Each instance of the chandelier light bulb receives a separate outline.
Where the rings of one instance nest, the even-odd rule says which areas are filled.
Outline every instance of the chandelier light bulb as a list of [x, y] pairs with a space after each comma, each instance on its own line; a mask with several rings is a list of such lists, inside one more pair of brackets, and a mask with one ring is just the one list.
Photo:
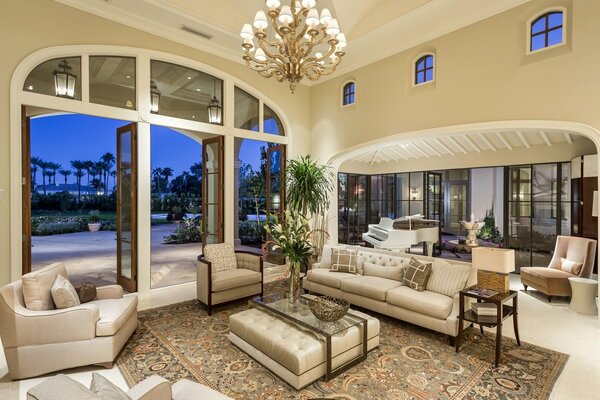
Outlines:
[[264, 11], [260, 10], [256, 14], [253, 25], [257, 29], [263, 30], [267, 28], [268, 27], [268, 23], [266, 15]]
[[340, 31], [337, 19], [333, 18], [332, 18], [327, 25], [326, 32], [328, 35], [335, 36], [340, 33]]
[[331, 21], [332, 17], [331, 13], [330, 13], [329, 9], [325, 8], [322, 9], [321, 14], [320, 20], [321, 24], [326, 25]]
[[262, 48], [258, 48], [255, 53], [255, 58], [260, 61], [266, 61], [267, 58], [265, 53]]
[[286, 5], [282, 6], [282, 7], [278, 17], [278, 19], [281, 23], [287, 25], [289, 24], [294, 20], [291, 10], [290, 6]]
[[250, 39], [250, 40], [254, 38], [254, 34], [252, 26], [249, 24], [244, 24], [244, 25], [240, 34], [240, 36], [244, 39]]
[[281, 5], [280, 0], [266, 0], [266, 6], [271, 9], [277, 8]]
[[311, 9], [316, 6], [316, 0], [302, 0], [302, 5], [304, 8]]
[[324, 63], [324, 61], [320, 60], [319, 59], [323, 58], [323, 54], [321, 52], [317, 52], [315, 55], [315, 59], [316, 58], [318, 63], [321, 65], [325, 64]]
[[278, 33], [275, 33], [275, 39], [279, 41], [283, 39], [282, 38]]
[[347, 42], [346, 37], [344, 33], [341, 33], [337, 34], [336, 38], [338, 41], [337, 47], [340, 49], [342, 49], [346, 47], [347, 46]]
[[307, 17], [306, 18], [306, 24], [311, 28], [315, 28], [319, 25], [320, 21], [319, 17], [318, 10], [314, 8], [311, 8], [308, 13]]

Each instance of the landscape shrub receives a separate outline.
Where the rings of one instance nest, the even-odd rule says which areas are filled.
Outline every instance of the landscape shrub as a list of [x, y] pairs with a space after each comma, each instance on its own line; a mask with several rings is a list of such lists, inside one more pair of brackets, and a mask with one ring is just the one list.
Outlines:
[[266, 237], [266, 232], [263, 223], [257, 223], [257, 221], [249, 221], [248, 220], [239, 222], [239, 235], [242, 245], [251, 245], [262, 244]]
[[183, 220], [176, 228], [175, 232], [172, 234], [164, 237], [164, 243], [169, 244], [200, 243], [202, 239], [201, 219], [197, 217], [192, 218], [183, 218]]

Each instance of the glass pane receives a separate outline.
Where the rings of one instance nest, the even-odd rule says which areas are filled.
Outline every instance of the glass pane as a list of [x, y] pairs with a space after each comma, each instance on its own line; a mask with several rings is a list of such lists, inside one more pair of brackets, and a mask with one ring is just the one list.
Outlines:
[[549, 18], [548, 29], [554, 28], [563, 24], [563, 13], [561, 12], [554, 12], [550, 14], [549, 13]]
[[557, 164], [545, 164], [541, 165], [533, 165], [532, 197], [533, 201], [550, 201], [555, 202], [557, 199]]
[[543, 31], [546, 29], [546, 20], [545, 16], [543, 16], [533, 23], [531, 29], [531, 33], [532, 35]]
[[218, 205], [214, 204], [208, 204], [207, 207], [206, 214], [205, 218], [207, 218], [206, 229], [206, 235], [218, 235]]
[[422, 201], [410, 201], [410, 205], [409, 214], [412, 215], [420, 214], [424, 214], [424, 202]]
[[550, 31], [548, 34], [548, 46], [559, 44], [562, 42], [563, 34], [563, 30], [564, 29], [561, 28]]
[[544, 48], [546, 47], [545, 42], [545, 35], [543, 34], [538, 34], [540, 35], [533, 36], [531, 39], [531, 51], [540, 50], [538, 49]]
[[433, 69], [428, 69], [427, 71], [426, 69], [426, 74], [425, 81], [428, 81], [426, 82], [433, 80]]
[[397, 189], [396, 198], [398, 200], [408, 200], [410, 195], [409, 174], [405, 173], [403, 174], [396, 174], [396, 191]]
[[[424, 200], [423, 194], [424, 190], [423, 173], [419, 172], [415, 173], [410, 173], [410, 200]], [[411, 212], [412, 214], [412, 209]]]
[[416, 73], [416, 84], [423, 83], [425, 80], [425, 75], [424, 71], [423, 71]]
[[561, 194], [561, 198], [564, 203], [571, 200], [571, 163], [562, 163], [561, 166], [562, 171]]
[[[24, 85], [23, 90], [46, 95], [57, 96], [57, 91], [54, 72], [58, 71], [58, 83], [65, 88], [71, 88], [72, 92], [72, 96], [61, 96], [72, 98], [76, 100], [81, 100], [81, 57], [71, 57], [69, 58], [60, 58], [47, 61], [39, 65], [32, 70], [26, 79]], [[65, 65], [69, 75], [66, 80], [61, 78], [68, 76], [61, 73], [65, 71], [59, 64]]]
[[285, 134], [282, 122], [276, 113], [269, 107], [266, 104], [264, 107], [264, 133], [272, 134], [277, 135], [284, 136]]
[[545, 202], [541, 203], [534, 202], [533, 205], [534, 210], [532, 222], [532, 241], [531, 245], [533, 258], [532, 265], [537, 266], [547, 266], [552, 256], [552, 252], [556, 241], [556, 216], [557, 214], [556, 203]]
[[89, 56], [90, 102], [105, 105], [123, 108], [136, 109], [136, 67], [135, 58], [131, 57]]
[[179, 65], [159, 61], [151, 60], [151, 80], [160, 93], [157, 114], [203, 122], [209, 122], [208, 108], [214, 97], [219, 106], [223, 107], [222, 88], [222, 80], [202, 72]]
[[132, 254], [131, 241], [132, 235], [131, 231], [132, 213], [131, 194], [133, 189], [131, 180], [132, 178], [132, 165], [131, 142], [132, 138], [130, 132], [124, 132], [119, 136], [120, 146], [119, 185], [119, 190], [120, 202], [119, 206], [120, 210], [120, 229], [121, 238], [120, 242], [121, 250], [121, 275], [129, 279], [132, 277], [131, 270], [131, 260]]
[[433, 56], [427, 56], [425, 60], [425, 64], [426, 68], [430, 68], [433, 67]]
[[397, 204], [395, 217], [398, 218], [404, 216], [410, 215], [409, 202], [410, 201], [398, 201]]
[[561, 218], [560, 234], [563, 235], [570, 236], [571, 234], [571, 220], [570, 222], [571, 215], [570, 217], [571, 211], [571, 204], [569, 203], [563, 203], [562, 206]]
[[250, 130], [258, 132], [259, 128], [259, 100], [243, 90], [235, 86], [235, 93], [234, 97], [235, 103], [235, 127], [241, 129]]

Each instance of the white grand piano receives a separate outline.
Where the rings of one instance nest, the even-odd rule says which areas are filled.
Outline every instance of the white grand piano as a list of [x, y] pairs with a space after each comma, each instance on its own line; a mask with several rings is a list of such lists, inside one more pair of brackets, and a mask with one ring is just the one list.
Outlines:
[[369, 228], [368, 232], [362, 234], [363, 240], [371, 244], [376, 248], [402, 252], [414, 245], [425, 242], [427, 246], [427, 255], [431, 256], [433, 252], [433, 246], [439, 239], [439, 221], [435, 220], [424, 219], [422, 215], [415, 215], [400, 218], [393, 220], [389, 218], [383, 217], [378, 224], [369, 224]]

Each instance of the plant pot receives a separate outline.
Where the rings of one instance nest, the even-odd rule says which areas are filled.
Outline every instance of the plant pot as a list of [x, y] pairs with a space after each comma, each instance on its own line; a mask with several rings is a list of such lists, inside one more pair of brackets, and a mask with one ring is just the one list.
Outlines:
[[101, 227], [101, 223], [88, 223], [88, 228], [90, 232], [95, 232], [99, 231]]

